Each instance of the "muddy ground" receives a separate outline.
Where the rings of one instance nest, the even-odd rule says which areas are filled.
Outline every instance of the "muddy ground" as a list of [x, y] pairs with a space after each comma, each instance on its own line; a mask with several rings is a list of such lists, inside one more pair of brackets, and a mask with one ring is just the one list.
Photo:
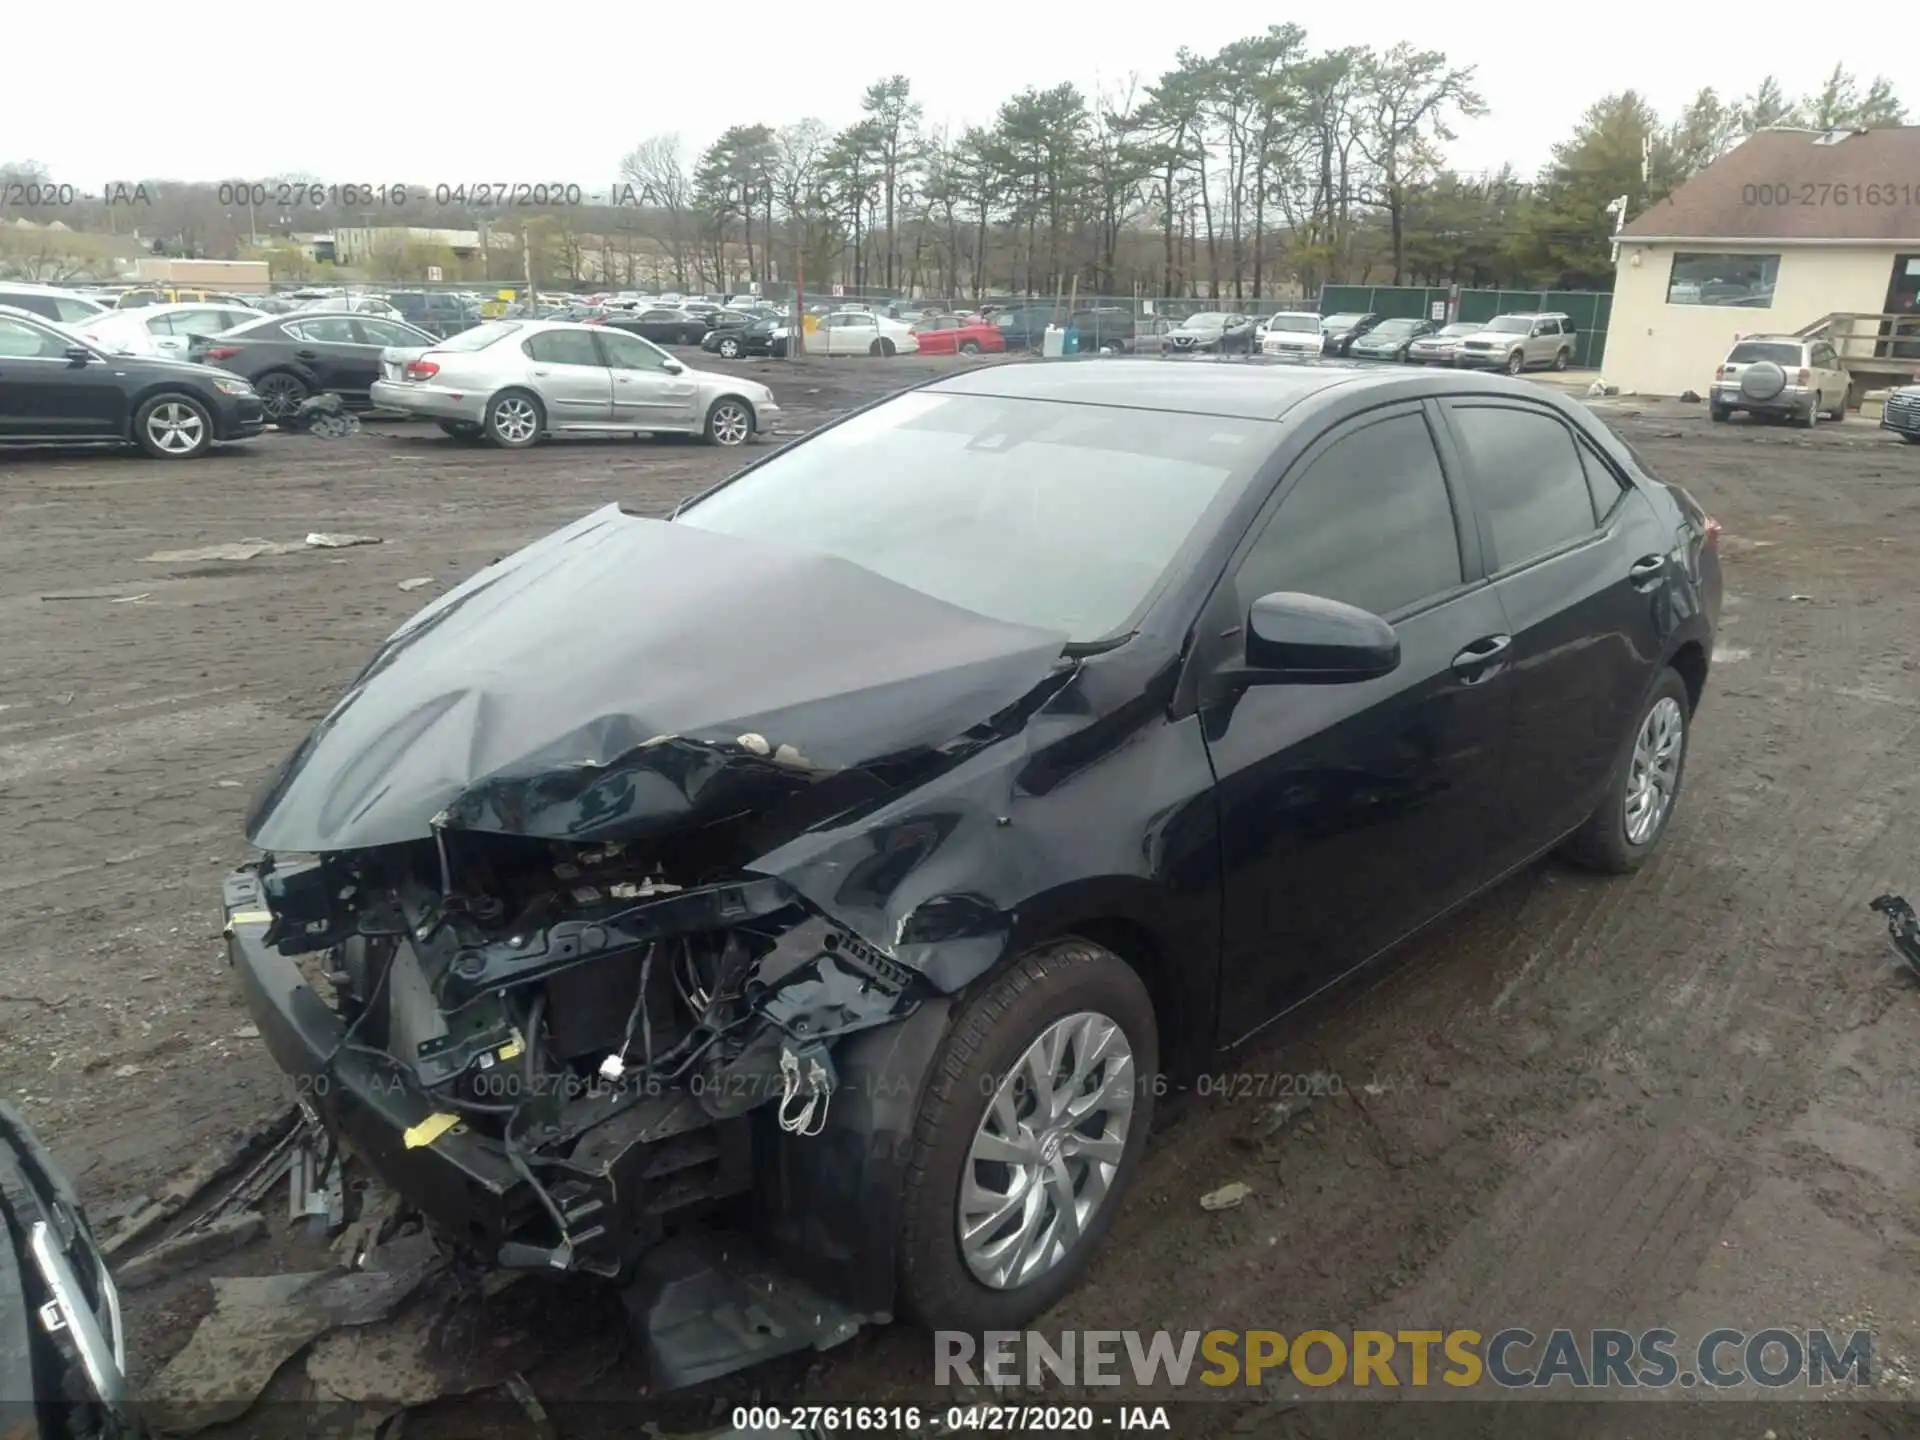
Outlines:
[[[1920, 1353], [1920, 1151], [1915, 1151], [1920, 991], [1892, 972], [1871, 897], [1889, 888], [1920, 892], [1916, 754], [1920, 456], [1859, 419], [1815, 432], [1707, 422], [1699, 407], [1616, 400], [1601, 412], [1651, 463], [1687, 484], [1726, 527], [1727, 608], [1678, 822], [1663, 856], [1634, 878], [1604, 881], [1549, 863], [1519, 877], [1234, 1062], [1229, 1094], [1176, 1101], [1089, 1283], [1044, 1322], [1049, 1328], [1447, 1328], [1867, 1326], [1877, 1333], [1876, 1393], [1901, 1400]], [[398, 586], [423, 575], [442, 585], [609, 500], [656, 512], [738, 464], [737, 455], [679, 442], [576, 442], [510, 455], [392, 424], [343, 442], [274, 435], [189, 466], [89, 455], [0, 455], [0, 1085], [66, 1161], [95, 1209], [111, 1215], [200, 1153], [283, 1109], [290, 1093], [257, 1041], [227, 974], [215, 922], [220, 874], [244, 852], [239, 827], [249, 792], [335, 697], [375, 644], [433, 591]], [[928, 1337], [899, 1327], [723, 1387], [727, 1397], [881, 1399], [922, 1391], [931, 1371]], [[794, 431], [945, 362], [750, 364], [777, 392]], [[137, 1381], [183, 1344], [205, 1287], [193, 1280], [134, 1297]], [[208, 563], [158, 563], [143, 556], [242, 539], [297, 540], [313, 530], [378, 535], [381, 545]], [[1219, 1407], [1185, 1412], [1180, 1433], [1328, 1433], [1334, 1409], [1315, 1404], [1251, 1418]], [[592, 1371], [528, 1370], [542, 1394], [632, 1398], [641, 1382], [617, 1349]], [[1306, 1071], [1335, 1077], [1343, 1092], [1260, 1140], [1273, 1098]], [[1646, 1414], [1617, 1406], [1557, 1416], [1554, 1433], [1642, 1434]], [[1479, 1408], [1418, 1406], [1407, 1433], [1482, 1433], [1493, 1421]], [[1686, 1433], [1759, 1434], [1748, 1406], [1689, 1410]], [[240, 1275], [299, 1260], [299, 1244], [279, 1236], [218, 1266]], [[1823, 1406], [1781, 1433], [1858, 1433], [1858, 1417]], [[1203, 1214], [1197, 1197], [1231, 1179], [1254, 1187], [1240, 1209]]]

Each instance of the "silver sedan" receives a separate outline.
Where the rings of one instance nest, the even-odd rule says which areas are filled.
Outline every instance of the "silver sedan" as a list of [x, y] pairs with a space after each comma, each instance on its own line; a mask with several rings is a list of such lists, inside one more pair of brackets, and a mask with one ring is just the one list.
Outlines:
[[737, 446], [772, 430], [780, 412], [768, 387], [738, 377], [692, 369], [641, 337], [594, 325], [530, 320], [502, 320], [480, 324], [419, 353], [389, 350], [382, 358], [383, 377], [370, 386], [373, 406], [435, 420], [450, 436], [483, 437], [505, 448], [526, 448], [548, 434], [691, 433], [720, 445]]

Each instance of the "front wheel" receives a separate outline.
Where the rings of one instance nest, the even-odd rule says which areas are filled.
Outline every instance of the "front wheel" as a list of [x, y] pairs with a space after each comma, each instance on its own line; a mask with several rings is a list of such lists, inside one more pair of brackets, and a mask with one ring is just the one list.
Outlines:
[[958, 345], [958, 352], [963, 355], [972, 356], [980, 353], [981, 348], [978, 342], [971, 340], [965, 340]]
[[1690, 730], [1692, 699], [1678, 671], [1665, 667], [1640, 708], [1635, 726], [1619, 756], [1600, 805], [1564, 847], [1568, 858], [1588, 868], [1611, 873], [1629, 873], [1644, 864], [1663, 838], [1681, 796]]
[[1571, 357], [1571, 352], [1563, 348], [1557, 352], [1553, 365], [1554, 371], [1564, 371], [1569, 368]]
[[728, 397], [716, 401], [708, 412], [705, 428], [705, 436], [709, 443], [729, 448], [743, 445], [751, 436], [753, 429], [753, 416], [743, 401]]
[[718, 353], [721, 357], [729, 359], [737, 359], [743, 351], [740, 342], [736, 339], [729, 337], [719, 341], [716, 347]]
[[491, 442], [504, 448], [526, 448], [537, 442], [544, 427], [544, 420], [539, 401], [527, 391], [509, 390], [495, 396], [489, 401], [484, 422], [484, 433]]
[[1133, 969], [1111, 951], [1071, 937], [1030, 951], [991, 977], [957, 1016], [934, 1063], [916, 1121], [903, 1189], [899, 1254], [901, 1292], [910, 1311], [930, 1329], [1015, 1329], [1058, 1301], [1077, 1283], [1114, 1218], [1144, 1147], [1158, 1075], [1158, 1030], [1147, 989]]
[[1522, 373], [1525, 367], [1525, 359], [1523, 351], [1517, 349], [1509, 355], [1505, 368], [1505, 372], [1510, 375], [1516, 376]]
[[142, 450], [151, 457], [172, 460], [195, 458], [205, 453], [212, 445], [213, 429], [210, 414], [199, 401], [185, 394], [173, 393], [155, 397], [141, 406], [134, 420], [133, 435]]

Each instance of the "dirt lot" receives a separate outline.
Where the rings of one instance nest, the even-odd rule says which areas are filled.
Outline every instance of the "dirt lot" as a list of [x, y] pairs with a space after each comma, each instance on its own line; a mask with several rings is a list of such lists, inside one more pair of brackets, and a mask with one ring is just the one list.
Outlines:
[[[1661, 860], [1631, 880], [1602, 881], [1550, 864], [1523, 875], [1237, 1062], [1231, 1093], [1177, 1102], [1090, 1283], [1046, 1322], [1050, 1328], [1444, 1328], [1865, 1326], [1877, 1331], [1876, 1391], [1902, 1399], [1920, 1353], [1920, 1164], [1913, 1103], [1920, 1074], [1920, 993], [1891, 972], [1869, 898], [1889, 888], [1920, 892], [1916, 751], [1920, 456], [1858, 419], [1816, 432], [1707, 423], [1699, 407], [1612, 401], [1602, 412], [1654, 465], [1686, 483], [1726, 526], [1728, 604], [1677, 827]], [[284, 1107], [287, 1096], [229, 982], [213, 917], [251, 787], [303, 734], [378, 641], [432, 592], [398, 588], [416, 576], [444, 586], [549, 529], [614, 499], [652, 512], [725, 473], [739, 457], [693, 444], [580, 442], [509, 455], [401, 425], [340, 442], [276, 435], [183, 467], [123, 456], [0, 456], [0, 1092], [21, 1104], [103, 1212], [156, 1185], [193, 1155]], [[909, 1393], [931, 1374], [927, 1337], [895, 1328], [729, 1392], [872, 1400]], [[942, 362], [756, 364], [800, 430]], [[381, 545], [208, 563], [158, 563], [144, 556], [248, 538], [298, 540], [312, 530], [378, 535]], [[1336, 1077], [1344, 1093], [1259, 1139], [1274, 1099], [1305, 1071]], [[1483, 1433], [1485, 1410], [1420, 1406], [1418, 1433]], [[1711, 1407], [1687, 1431], [1759, 1435], [1748, 1407]], [[1322, 1433], [1331, 1409], [1313, 1405], [1261, 1422], [1259, 1433]], [[1578, 1415], [1581, 1433], [1626, 1435], [1639, 1412], [1614, 1406]], [[1198, 1195], [1236, 1178], [1256, 1192], [1239, 1210], [1202, 1214]], [[1219, 1408], [1187, 1417], [1182, 1434], [1249, 1428]], [[137, 1348], [147, 1368], [186, 1338], [170, 1323]], [[1797, 1419], [1792, 1433], [1857, 1431], [1836, 1409]], [[634, 1394], [624, 1365], [595, 1381], [597, 1395]]]

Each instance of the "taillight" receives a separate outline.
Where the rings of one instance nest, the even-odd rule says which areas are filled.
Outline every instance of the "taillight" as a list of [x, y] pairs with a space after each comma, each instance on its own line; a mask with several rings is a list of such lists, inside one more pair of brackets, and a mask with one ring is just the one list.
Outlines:
[[239, 347], [213, 347], [204, 352], [203, 359], [210, 361], [216, 361], [231, 358], [242, 353]]
[[1725, 365], [1721, 365], [1716, 368], [1715, 376], [1717, 380], [1726, 378], [1728, 374], [1728, 367]]
[[1811, 371], [1807, 368], [1800, 368], [1797, 373], [1797, 384], [1802, 387], [1808, 386], [1811, 381]]
[[404, 371], [409, 377], [417, 379], [427, 379], [437, 374], [440, 369], [437, 363], [424, 359], [417, 359], [408, 363]]
[[1716, 546], [1722, 533], [1722, 525], [1713, 517], [1709, 515], [1704, 517], [1704, 530], [1707, 543], [1711, 546]]

